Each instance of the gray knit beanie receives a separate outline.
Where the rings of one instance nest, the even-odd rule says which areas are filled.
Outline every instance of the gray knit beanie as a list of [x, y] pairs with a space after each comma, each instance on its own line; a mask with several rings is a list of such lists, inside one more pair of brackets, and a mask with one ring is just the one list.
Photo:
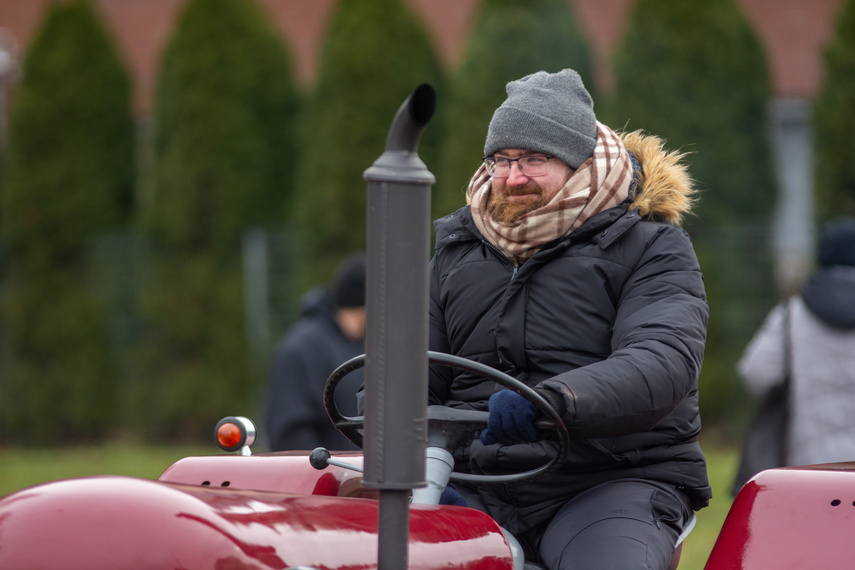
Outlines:
[[579, 74], [570, 68], [556, 73], [541, 71], [507, 84], [506, 89], [508, 97], [494, 113], [489, 126], [484, 151], [486, 157], [502, 149], [519, 149], [554, 155], [572, 168], [577, 169], [592, 156], [597, 141], [597, 129], [592, 98], [585, 88]]

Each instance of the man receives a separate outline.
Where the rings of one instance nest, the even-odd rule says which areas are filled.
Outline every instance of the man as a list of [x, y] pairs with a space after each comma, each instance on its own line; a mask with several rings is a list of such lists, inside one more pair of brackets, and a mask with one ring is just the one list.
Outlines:
[[[692, 206], [694, 193], [682, 156], [664, 151], [660, 139], [635, 133], [620, 136], [595, 119], [592, 100], [577, 73], [568, 69], [554, 74], [539, 72], [507, 84], [507, 98], [489, 122], [483, 162], [468, 186], [468, 206], [436, 222], [436, 252], [431, 264], [431, 349], [466, 357], [499, 369], [535, 388], [562, 415], [572, 440], [564, 466], [534, 482], [474, 487], [455, 485], [470, 506], [487, 511], [520, 540], [528, 558], [554, 569], [667, 569], [678, 538], [694, 511], [707, 505], [711, 496], [704, 457], [696, 438], [700, 429], [697, 385], [705, 342], [708, 311], [701, 274], [689, 237], [678, 225]], [[555, 446], [533, 427], [541, 413], [519, 395], [467, 372], [434, 365], [430, 377], [430, 404], [489, 410], [488, 428], [462, 455], [460, 463], [473, 472], [497, 473], [530, 469], [544, 462]]]
[[[357, 448], [333, 426], [324, 408], [322, 395], [325, 383], [329, 376], [340, 364], [364, 352], [366, 310], [365, 303], [365, 281], [366, 273], [364, 256], [360, 254], [349, 257], [342, 263], [337, 273], [332, 290], [312, 289], [302, 299], [300, 320], [285, 335], [274, 354], [270, 374], [267, 402], [266, 426], [270, 449], [274, 451], [299, 449], [304, 450], [322, 446], [332, 450], [352, 450]], [[356, 415], [356, 391], [362, 381], [362, 374], [359, 370], [344, 379], [336, 392], [336, 405], [344, 415]]]

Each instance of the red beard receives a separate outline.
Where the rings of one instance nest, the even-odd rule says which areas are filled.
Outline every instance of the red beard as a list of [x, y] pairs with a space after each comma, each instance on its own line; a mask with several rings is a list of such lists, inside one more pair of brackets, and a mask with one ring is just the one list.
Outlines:
[[[492, 195], [488, 207], [488, 212], [493, 219], [499, 223], [506, 226], [515, 225], [523, 215], [544, 205], [543, 192], [539, 185], [530, 181], [527, 185], [520, 187], [505, 187], [501, 196]], [[511, 196], [521, 196], [528, 195], [523, 199], [512, 199]]]

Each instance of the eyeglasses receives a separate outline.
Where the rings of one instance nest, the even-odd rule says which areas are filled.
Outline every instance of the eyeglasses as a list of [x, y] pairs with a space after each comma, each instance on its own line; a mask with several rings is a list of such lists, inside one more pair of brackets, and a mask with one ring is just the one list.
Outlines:
[[482, 159], [490, 176], [494, 178], [507, 178], [510, 174], [511, 162], [517, 162], [520, 172], [525, 175], [531, 177], [543, 176], [547, 174], [548, 161], [555, 157], [552, 155], [533, 155], [512, 159], [504, 157], [489, 156]]

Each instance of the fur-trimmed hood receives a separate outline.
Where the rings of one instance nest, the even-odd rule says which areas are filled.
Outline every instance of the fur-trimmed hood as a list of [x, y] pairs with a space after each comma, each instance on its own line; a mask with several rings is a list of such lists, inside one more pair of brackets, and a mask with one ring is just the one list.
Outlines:
[[641, 165], [641, 171], [636, 173], [636, 190], [631, 199], [630, 210], [638, 209], [642, 218], [680, 226], [685, 215], [689, 214], [697, 199], [697, 193], [686, 164], [682, 162], [686, 154], [665, 149], [663, 140], [656, 136], [645, 134], [641, 130], [628, 133], [618, 133], [627, 149], [632, 153]]

